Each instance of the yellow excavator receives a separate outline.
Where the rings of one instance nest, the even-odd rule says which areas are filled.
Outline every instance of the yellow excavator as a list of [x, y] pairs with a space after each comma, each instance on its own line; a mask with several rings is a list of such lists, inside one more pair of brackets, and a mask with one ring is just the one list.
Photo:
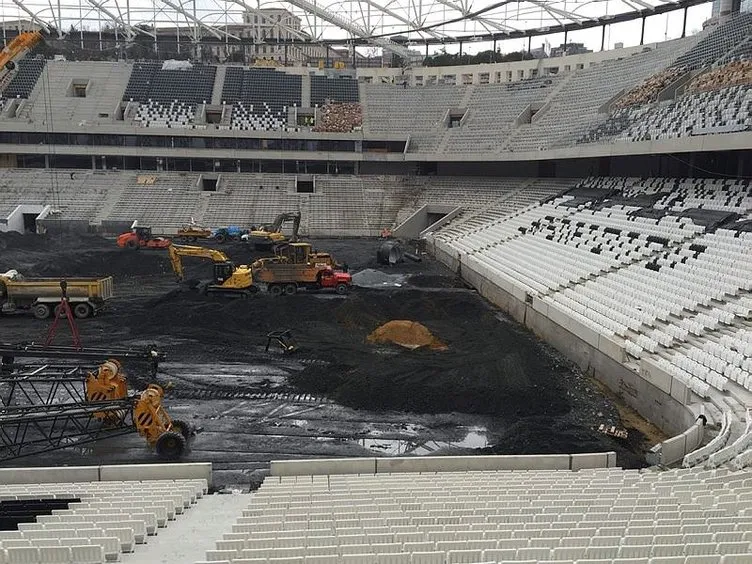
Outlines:
[[214, 269], [214, 277], [211, 282], [199, 284], [198, 289], [203, 293], [221, 295], [229, 297], [244, 297], [258, 290], [253, 283], [251, 267], [244, 265], [236, 266], [222, 251], [197, 246], [173, 245], [168, 246], [168, 252], [173, 270], [179, 282], [184, 281], [184, 272], [182, 257], [186, 256], [210, 259], [213, 263]]
[[[298, 234], [301, 221], [301, 212], [287, 213], [279, 214], [271, 224], [262, 225], [256, 228], [252, 228], [248, 234], [242, 236], [242, 239], [252, 244], [256, 250], [271, 250], [278, 246], [287, 242], [297, 242]], [[289, 238], [282, 232], [282, 226], [288, 222], [292, 222], [292, 232]]]

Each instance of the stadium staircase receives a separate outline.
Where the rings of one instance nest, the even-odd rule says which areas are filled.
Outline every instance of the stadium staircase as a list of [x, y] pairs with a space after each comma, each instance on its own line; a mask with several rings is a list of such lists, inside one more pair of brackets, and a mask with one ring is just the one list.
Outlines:
[[227, 67], [223, 65], [218, 65], [216, 71], [212, 93], [211, 104], [216, 105], [222, 104], [223, 100], [222, 97], [222, 93], [225, 81], [225, 78]]

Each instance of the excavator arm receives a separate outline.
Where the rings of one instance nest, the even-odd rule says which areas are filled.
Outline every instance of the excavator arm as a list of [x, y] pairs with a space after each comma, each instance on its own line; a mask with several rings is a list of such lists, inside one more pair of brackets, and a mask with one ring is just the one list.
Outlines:
[[301, 218], [301, 212], [292, 212], [290, 213], [285, 213], [279, 214], [271, 225], [271, 226], [266, 230], [273, 233], [280, 232], [283, 224], [288, 221], [293, 221], [293, 242], [297, 237], [297, 233], [299, 229]]
[[211, 260], [215, 263], [224, 262], [229, 262], [229, 258], [223, 252], [213, 249], [195, 246], [177, 245], [172, 245], [168, 246], [168, 251], [172, 267], [179, 282], [182, 282], [184, 275], [184, 269], [181, 256], [191, 256], [201, 258], [207, 258]]

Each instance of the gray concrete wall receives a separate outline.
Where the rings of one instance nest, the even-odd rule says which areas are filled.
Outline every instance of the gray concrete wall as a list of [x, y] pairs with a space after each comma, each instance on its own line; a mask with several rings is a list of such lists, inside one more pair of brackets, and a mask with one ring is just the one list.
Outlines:
[[121, 480], [128, 481], [166, 479], [206, 479], [211, 486], [212, 464], [208, 463], [145, 464], [141, 465], [75, 466], [67, 467], [11, 468], [0, 468], [0, 484], [23, 484], [46, 483], [111, 481]]
[[[432, 226], [428, 224], [428, 214], [450, 214], [457, 211], [457, 206], [451, 205], [431, 204], [427, 204], [422, 206], [400, 224], [392, 231], [395, 237], [410, 239], [416, 239], [423, 231]], [[446, 220], [446, 215], [445, 217], [433, 223], [433, 225], [440, 225], [441, 220]]]
[[574, 362], [587, 374], [602, 382], [628, 405], [638, 411], [643, 417], [671, 435], [679, 435], [695, 423], [695, 414], [684, 404], [690, 399], [686, 387], [677, 381], [670, 381], [667, 388], [665, 383], [660, 387], [644, 377], [639, 370], [633, 370], [624, 364], [624, 351], [620, 344], [608, 339], [544, 303], [526, 294], [523, 290], [492, 275], [476, 264], [469, 265], [455, 253], [440, 245], [433, 245], [428, 248], [437, 259], [456, 272], [483, 296]]
[[588, 468], [612, 468], [616, 466], [616, 452], [604, 452], [600, 453], [541, 455], [511, 455], [465, 456], [359, 458], [271, 461], [271, 476], [296, 476], [319, 475], [395, 473], [406, 472], [452, 472], [514, 470], [578, 470]]

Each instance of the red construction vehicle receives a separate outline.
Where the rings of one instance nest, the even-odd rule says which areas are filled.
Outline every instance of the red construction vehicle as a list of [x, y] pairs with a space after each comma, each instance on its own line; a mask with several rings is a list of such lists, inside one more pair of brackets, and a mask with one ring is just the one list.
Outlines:
[[146, 249], [167, 249], [171, 244], [171, 240], [164, 237], [157, 237], [153, 236], [152, 231], [150, 227], [139, 227], [135, 220], [130, 231], [122, 234], [118, 236], [117, 241], [118, 247], [131, 250]]

